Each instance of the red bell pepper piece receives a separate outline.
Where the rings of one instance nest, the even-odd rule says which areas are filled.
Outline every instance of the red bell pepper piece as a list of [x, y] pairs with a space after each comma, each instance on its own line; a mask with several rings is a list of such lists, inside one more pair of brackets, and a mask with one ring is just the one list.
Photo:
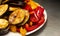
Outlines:
[[29, 11], [29, 12], [33, 10], [32, 9], [30, 5], [29, 4], [25, 4], [27, 5], [23, 8], [25, 9]]
[[17, 28], [17, 32], [20, 32], [20, 30], [21, 29]]
[[39, 6], [34, 10], [39, 19], [40, 19], [43, 14], [44, 10], [45, 9]]
[[41, 19], [36, 25], [30, 26], [28, 25], [30, 24], [26, 24], [25, 27], [28, 32], [33, 30], [39, 27], [44, 21], [44, 17], [41, 17]]
[[[33, 14], [30, 15], [30, 21], [34, 22], [38, 22], [40, 20], [41, 16], [43, 16], [44, 9], [39, 6], [31, 12], [29, 12]], [[32, 13], [33, 12], [35, 13]]]
[[33, 15], [32, 13], [30, 16], [30, 21], [34, 22], [38, 22], [39, 20], [39, 19], [35, 13], [35, 11]]

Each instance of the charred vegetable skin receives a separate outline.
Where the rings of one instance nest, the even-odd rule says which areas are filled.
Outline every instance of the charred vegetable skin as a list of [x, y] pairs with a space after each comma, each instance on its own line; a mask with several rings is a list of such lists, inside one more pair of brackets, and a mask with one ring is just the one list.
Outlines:
[[0, 19], [0, 35], [3, 35], [8, 33], [9, 32], [9, 28], [8, 21], [4, 19]]
[[0, 29], [0, 35], [4, 35], [8, 33], [9, 31], [9, 26], [4, 29]]
[[22, 0], [19, 1], [19, 0], [14, 1], [16, 0], [9, 0], [6, 2], [1, 4], [8, 4], [10, 6], [14, 7], [18, 7], [23, 8], [24, 7], [26, 3]]

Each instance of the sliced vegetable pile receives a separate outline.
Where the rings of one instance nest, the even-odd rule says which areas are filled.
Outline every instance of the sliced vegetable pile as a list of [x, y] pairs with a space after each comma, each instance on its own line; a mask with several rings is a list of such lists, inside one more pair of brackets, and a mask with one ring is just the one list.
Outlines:
[[[6, 23], [10, 26], [8, 26], [10, 31], [15, 32], [19, 32], [24, 36], [26, 33], [31, 31], [37, 28], [41, 25], [42, 25], [45, 19], [44, 18], [44, 13], [43, 15], [44, 11], [44, 8], [42, 7], [37, 3], [31, 0], [22, 0], [24, 1], [20, 0], [14, 1], [15, 0], [11, 1], [13, 0], [7, 0], [3, 2], [2, 3], [0, 6], [0, 20], [1, 18], [7, 20], [9, 23], [10, 24]], [[2, 27], [1, 29], [3, 29]], [[4, 29], [6, 29], [5, 27]], [[1, 22], [0, 24], [1, 25]], [[2, 22], [2, 24], [3, 24], [3, 23]], [[0, 26], [0, 27], [1, 27], [2, 26]]]

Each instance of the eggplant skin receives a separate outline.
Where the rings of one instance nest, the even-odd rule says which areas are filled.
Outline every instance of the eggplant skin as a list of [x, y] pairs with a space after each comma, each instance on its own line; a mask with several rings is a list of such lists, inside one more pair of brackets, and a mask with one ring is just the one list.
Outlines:
[[23, 8], [26, 4], [27, 3], [23, 1], [23, 2], [20, 0], [21, 1], [15, 0], [17, 1], [13, 0], [10, 0], [6, 2], [3, 4], [7, 4], [12, 7], [18, 7]]
[[4, 35], [8, 33], [9, 31], [9, 25], [7, 20], [5, 19], [0, 19], [0, 35]]
[[4, 35], [8, 33], [9, 31], [9, 27], [8, 27], [4, 29], [0, 29], [0, 35]]

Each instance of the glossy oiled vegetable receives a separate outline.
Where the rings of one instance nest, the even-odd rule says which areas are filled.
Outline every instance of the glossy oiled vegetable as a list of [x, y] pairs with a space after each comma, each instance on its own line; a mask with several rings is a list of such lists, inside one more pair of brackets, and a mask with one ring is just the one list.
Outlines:
[[25, 28], [21, 27], [20, 30], [20, 34], [21, 32], [22, 36], [25, 36], [27, 31], [26, 30]]
[[45, 8], [41, 8], [39, 5], [37, 8], [30, 12], [30, 20], [33, 22], [38, 22], [43, 15], [44, 9]]
[[39, 4], [33, 1], [30, 1], [26, 4], [29, 4], [33, 10], [34, 9], [36, 8], [40, 5]]
[[42, 16], [41, 19], [42, 20], [40, 20], [36, 23], [34, 24], [37, 24], [30, 27], [30, 25], [29, 24], [25, 24], [25, 27], [28, 32], [33, 30], [39, 27], [44, 21], [44, 16]]
[[7, 27], [8, 25], [8, 21], [4, 19], [0, 19], [0, 29], [3, 29]]
[[5, 19], [0, 19], [0, 36], [8, 33], [9, 31], [9, 24], [7, 20]]
[[[2, 3], [3, 5], [0, 5], [0, 18], [4, 18], [4, 19], [0, 19], [0, 33], [4, 33], [4, 32], [7, 32], [9, 28], [10, 31], [12, 31], [12, 32], [18, 32], [23, 35], [22, 36], [25, 36], [27, 32], [27, 33], [36, 29], [36, 28], [38, 28], [39, 26], [42, 25], [42, 23], [45, 21], [43, 12], [44, 12], [44, 8], [41, 7], [39, 4], [31, 0], [3, 0], [3, 2]], [[8, 23], [9, 23], [9, 26], [8, 26]], [[5, 20], [6, 18], [7, 20]], [[8, 28], [8, 27], [10, 27]], [[8, 20], [8, 21], [7, 20]], [[2, 30], [1, 29], [2, 29]]]
[[23, 22], [21, 24], [23, 25], [28, 21], [29, 17], [29, 12], [25, 10], [24, 9], [25, 13], [25, 18]]
[[11, 24], [10, 29], [12, 32], [16, 32], [16, 26], [12, 25]]
[[2, 5], [0, 5], [0, 16], [4, 14], [7, 10], [8, 9], [8, 5], [6, 4]]
[[9, 11], [14, 11], [20, 8], [14, 7], [9, 7]]
[[22, 10], [22, 9], [18, 9], [12, 13], [9, 17], [9, 22], [12, 24], [16, 24], [21, 23], [24, 19], [25, 15], [25, 11]]

